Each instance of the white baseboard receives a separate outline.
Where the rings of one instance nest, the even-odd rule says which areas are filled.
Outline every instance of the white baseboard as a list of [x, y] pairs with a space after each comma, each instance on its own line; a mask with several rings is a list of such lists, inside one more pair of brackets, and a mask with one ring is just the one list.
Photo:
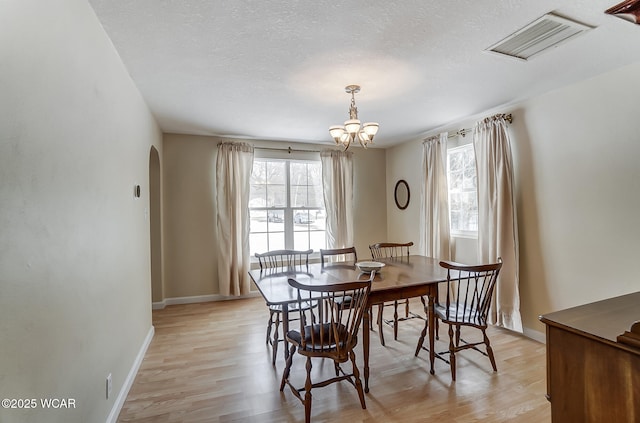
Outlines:
[[544, 332], [540, 332], [529, 328], [524, 327], [526, 328], [523, 328], [523, 335], [534, 340], [544, 344], [546, 344], [546, 335]]
[[198, 303], [217, 301], [223, 301], [256, 297], [260, 295], [258, 291], [253, 291], [248, 294], [241, 296], [226, 296], [215, 294], [211, 295], [207, 295], [183, 297], [179, 297], [167, 298], [160, 302], [156, 302], [152, 303], [152, 310], [163, 309], [169, 305]]
[[152, 339], [154, 335], [154, 328], [152, 325], [136, 357], [132, 366], [116, 399], [109, 415], [107, 418], [106, 423], [115, 423], [123, 406], [132, 385]]

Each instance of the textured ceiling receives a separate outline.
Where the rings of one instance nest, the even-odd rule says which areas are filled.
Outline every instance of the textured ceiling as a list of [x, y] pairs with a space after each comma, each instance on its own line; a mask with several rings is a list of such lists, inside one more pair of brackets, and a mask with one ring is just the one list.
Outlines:
[[[640, 27], [603, 12], [617, 1], [587, 0], [544, 0], [530, 1], [508, 0], [439, 1], [431, 0], [360, 0], [356, 1], [246, 0], [90, 0], [91, 5], [164, 132], [292, 141], [332, 143], [327, 128], [347, 120], [350, 97], [343, 91], [346, 85], [355, 83], [363, 86], [356, 98], [360, 120], [380, 122], [376, 145], [385, 147], [421, 136], [441, 126], [519, 100], [640, 60]], [[486, 48], [541, 16], [551, 11], [597, 28], [524, 62], [485, 52]]]

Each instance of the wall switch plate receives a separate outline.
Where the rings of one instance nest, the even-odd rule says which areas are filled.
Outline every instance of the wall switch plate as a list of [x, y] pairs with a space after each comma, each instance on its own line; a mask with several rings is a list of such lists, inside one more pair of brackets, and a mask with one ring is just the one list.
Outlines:
[[111, 395], [112, 389], [112, 377], [111, 373], [109, 373], [106, 379], [106, 398], [109, 399]]

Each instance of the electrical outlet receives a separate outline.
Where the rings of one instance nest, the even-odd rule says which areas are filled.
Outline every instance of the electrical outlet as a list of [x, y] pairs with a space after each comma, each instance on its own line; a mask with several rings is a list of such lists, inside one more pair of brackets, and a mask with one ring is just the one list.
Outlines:
[[106, 398], [109, 399], [111, 395], [112, 391], [112, 377], [111, 373], [109, 373], [106, 379]]

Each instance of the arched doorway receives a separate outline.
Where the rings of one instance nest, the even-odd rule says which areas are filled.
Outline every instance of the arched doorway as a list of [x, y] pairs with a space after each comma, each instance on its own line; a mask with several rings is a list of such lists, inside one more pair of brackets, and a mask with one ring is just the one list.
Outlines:
[[158, 303], [164, 301], [164, 293], [162, 269], [162, 248], [161, 225], [161, 179], [159, 154], [155, 147], [152, 146], [150, 151], [149, 160], [149, 184], [150, 188], [149, 192], [150, 222], [150, 254], [152, 303]]

